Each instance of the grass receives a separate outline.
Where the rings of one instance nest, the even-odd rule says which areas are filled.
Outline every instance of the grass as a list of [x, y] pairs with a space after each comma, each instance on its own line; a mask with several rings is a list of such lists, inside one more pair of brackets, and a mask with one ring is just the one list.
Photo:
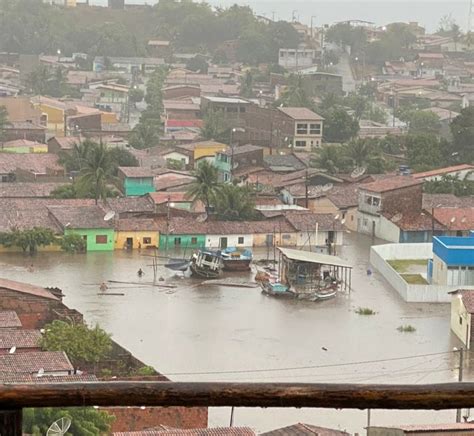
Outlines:
[[424, 277], [419, 274], [401, 274], [401, 276], [406, 282], [410, 284], [421, 285], [427, 285], [428, 283], [425, 279]]
[[375, 311], [370, 308], [364, 307], [359, 307], [355, 312], [360, 315], [375, 315], [376, 313]]
[[405, 259], [401, 260], [389, 260], [387, 261], [397, 272], [402, 273], [407, 271], [410, 267], [415, 265], [422, 266], [426, 266], [428, 262], [428, 259]]
[[397, 328], [397, 329], [399, 332], [408, 333], [412, 333], [416, 331], [416, 328], [411, 325], [402, 325]]

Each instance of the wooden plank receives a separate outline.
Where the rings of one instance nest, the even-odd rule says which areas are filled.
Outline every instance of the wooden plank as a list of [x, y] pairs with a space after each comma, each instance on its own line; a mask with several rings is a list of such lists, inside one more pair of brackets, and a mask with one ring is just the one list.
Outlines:
[[474, 407], [474, 383], [455, 383], [424, 385], [307, 384], [277, 383], [207, 383], [167, 382], [116, 382], [47, 384], [36, 384], [0, 385], [0, 408], [8, 406], [16, 408], [27, 407], [120, 406], [181, 406], [190, 407], [199, 406], [274, 407], [304, 407], [366, 409], [449, 409]]
[[0, 435], [17, 436], [22, 436], [22, 410], [9, 409], [7, 410], [0, 410]]

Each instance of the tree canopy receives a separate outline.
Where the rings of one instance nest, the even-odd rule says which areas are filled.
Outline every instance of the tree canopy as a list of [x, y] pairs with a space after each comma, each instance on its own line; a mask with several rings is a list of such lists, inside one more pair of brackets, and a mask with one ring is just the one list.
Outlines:
[[470, 106], [462, 110], [459, 116], [455, 117], [450, 126], [453, 138], [452, 151], [453, 154], [458, 157], [461, 162], [471, 163], [474, 162], [474, 107]]

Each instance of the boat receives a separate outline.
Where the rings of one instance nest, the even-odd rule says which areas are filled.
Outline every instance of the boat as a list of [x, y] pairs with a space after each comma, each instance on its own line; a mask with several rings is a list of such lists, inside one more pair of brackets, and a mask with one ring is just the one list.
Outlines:
[[262, 293], [267, 295], [279, 298], [295, 298], [295, 294], [289, 290], [288, 286], [278, 282], [265, 281], [261, 283]]
[[234, 247], [230, 247], [221, 251], [221, 254], [223, 262], [223, 269], [227, 271], [246, 271], [250, 270], [250, 265], [252, 261], [253, 257], [252, 251], [247, 249], [241, 250]]
[[178, 271], [182, 272], [186, 271], [189, 267], [190, 265], [190, 261], [185, 259], [180, 259], [170, 258], [167, 264], [163, 265], [167, 268], [174, 271]]
[[193, 254], [190, 263], [190, 267], [192, 275], [196, 277], [207, 278], [205, 279], [217, 278], [221, 274], [223, 266], [222, 256], [220, 251], [203, 250], [199, 250], [198, 252]]

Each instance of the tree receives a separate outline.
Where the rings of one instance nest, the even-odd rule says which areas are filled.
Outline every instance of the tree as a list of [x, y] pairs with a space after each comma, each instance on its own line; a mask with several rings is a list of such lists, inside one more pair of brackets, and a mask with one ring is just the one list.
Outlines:
[[117, 175], [117, 169], [120, 165], [120, 167], [135, 167], [139, 166], [139, 162], [135, 156], [128, 150], [126, 148], [114, 147], [115, 148], [110, 148], [109, 152], [109, 156], [112, 161], [113, 168], [112, 173], [114, 176]]
[[348, 169], [352, 170], [358, 167], [366, 168], [368, 173], [382, 173], [384, 169], [384, 161], [381, 154], [381, 150], [376, 140], [358, 139], [358, 140], [354, 140], [343, 146], [342, 152]]
[[213, 140], [224, 142], [228, 142], [230, 135], [230, 129], [223, 113], [220, 111], [209, 110], [204, 118], [204, 124], [201, 130], [201, 135], [204, 139]]
[[69, 199], [78, 198], [78, 195], [75, 187], [74, 184], [69, 184], [67, 185], [62, 185], [56, 188], [52, 191], [51, 190], [50, 196], [51, 198], [60, 199]]
[[201, 200], [208, 209], [214, 201], [218, 191], [220, 194], [220, 187], [218, 184], [218, 172], [216, 167], [206, 160], [199, 163], [197, 168], [193, 173], [196, 180], [191, 184], [186, 195], [194, 201]]
[[435, 135], [427, 134], [420, 134], [418, 135], [409, 135], [406, 139], [406, 156], [411, 167], [416, 171], [424, 171], [439, 167], [443, 162], [443, 158], [439, 140]]
[[134, 87], [130, 89], [128, 94], [128, 98], [131, 103], [137, 103], [142, 101], [145, 95], [144, 91], [142, 89]]
[[352, 117], [342, 108], [334, 108], [323, 114], [325, 119], [324, 130], [324, 138], [325, 142], [331, 142], [342, 143], [347, 141], [356, 136], [359, 130], [359, 124], [357, 120]]
[[453, 138], [452, 153], [458, 157], [461, 162], [472, 163], [474, 160], [474, 105], [461, 110], [460, 114], [451, 123], [450, 127]]
[[161, 120], [157, 119], [149, 119], [147, 120], [141, 120], [132, 130], [129, 136], [129, 145], [136, 149], [143, 149], [152, 147], [158, 145], [160, 140], [160, 135], [162, 131], [162, 127]]
[[470, 196], [474, 195], [474, 181], [468, 179], [472, 176], [472, 172], [468, 172], [462, 180], [458, 176], [445, 175], [438, 179], [425, 182], [423, 187], [425, 192], [429, 193], [444, 194], [452, 194], [461, 197], [466, 196]]
[[0, 142], [4, 141], [5, 135], [5, 128], [9, 126], [10, 124], [8, 120], [8, 113], [5, 107], [6, 106], [0, 106]]
[[7, 247], [14, 246], [22, 248], [23, 252], [29, 252], [30, 254], [34, 254], [40, 246], [47, 246], [56, 241], [56, 238], [53, 231], [47, 228], [33, 227], [32, 229], [22, 230], [14, 230], [11, 232], [0, 233], [0, 244], [1, 244]]
[[48, 429], [52, 423], [65, 416], [71, 420], [71, 427], [65, 436], [88, 436], [104, 434], [108, 434], [115, 417], [106, 412], [94, 409], [93, 407], [82, 407], [80, 408], [28, 408], [23, 410], [23, 432], [35, 436], [41, 436], [46, 434]]
[[199, 55], [197, 55], [187, 61], [186, 64], [186, 69], [197, 72], [201, 74], [207, 74], [209, 66], [204, 57]]
[[59, 320], [55, 320], [51, 323], [44, 326], [45, 332], [41, 339], [40, 345], [44, 351], [64, 351], [72, 362], [75, 367], [90, 364], [96, 364], [106, 357], [112, 348], [112, 342], [109, 335], [97, 325], [93, 328], [89, 328], [86, 324], [80, 323], [71, 323]]
[[67, 252], [72, 253], [84, 252], [86, 249], [86, 242], [82, 236], [78, 234], [72, 233], [63, 236], [60, 240], [60, 248]]
[[102, 143], [92, 143], [83, 163], [80, 174], [80, 177], [77, 183], [77, 189], [80, 194], [91, 193], [97, 205], [99, 199], [105, 200], [108, 191], [107, 188], [107, 184], [112, 178], [112, 174], [114, 169], [114, 165], [110, 150]]
[[311, 157], [310, 165], [315, 168], [321, 169], [326, 171], [330, 174], [335, 174], [342, 170], [344, 166], [344, 157], [342, 153], [342, 147], [335, 145], [325, 145], [313, 155]]
[[411, 111], [408, 115], [409, 133], [414, 135], [421, 134], [431, 134], [438, 135], [441, 129], [440, 119], [439, 116], [432, 112], [428, 111]]
[[81, 142], [73, 144], [72, 151], [68, 153], [64, 152], [61, 152], [60, 157], [60, 162], [65, 168], [68, 172], [81, 170], [85, 161], [90, 150], [94, 146], [94, 142], [90, 140], [86, 140]]
[[256, 215], [255, 206], [255, 202], [251, 190], [247, 187], [243, 187], [231, 184], [224, 184], [219, 190], [219, 194], [215, 198], [216, 213], [220, 220], [238, 221], [255, 219]]
[[240, 87], [240, 95], [247, 98], [251, 98], [254, 97], [253, 84], [253, 76], [251, 72], [252, 71], [247, 71], [243, 77], [242, 76]]

